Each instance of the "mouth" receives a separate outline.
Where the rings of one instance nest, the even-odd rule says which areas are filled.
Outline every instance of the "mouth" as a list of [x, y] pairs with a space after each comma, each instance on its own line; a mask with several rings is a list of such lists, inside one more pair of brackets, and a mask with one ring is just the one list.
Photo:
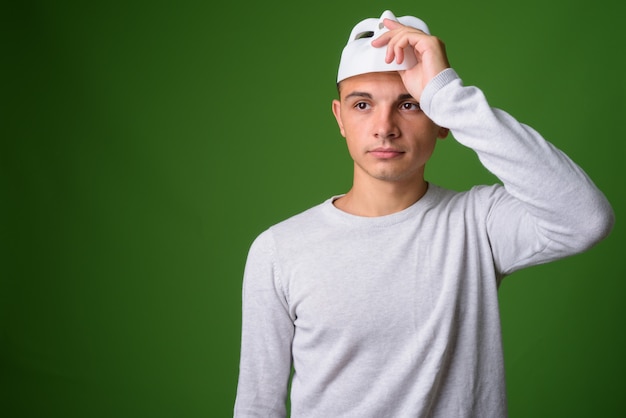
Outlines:
[[391, 159], [396, 158], [404, 154], [404, 151], [392, 148], [383, 148], [381, 147], [368, 151], [369, 154], [376, 158], [381, 159]]

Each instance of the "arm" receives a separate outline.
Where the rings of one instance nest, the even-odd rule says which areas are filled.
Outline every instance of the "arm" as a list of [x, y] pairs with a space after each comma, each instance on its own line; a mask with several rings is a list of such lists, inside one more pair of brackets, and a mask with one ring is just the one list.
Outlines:
[[607, 200], [580, 167], [531, 128], [518, 122], [508, 114], [498, 109], [491, 108], [480, 90], [473, 87], [465, 87], [453, 69], [447, 69], [435, 77], [424, 90], [421, 97], [423, 110], [436, 123], [449, 127], [458, 142], [474, 150], [485, 167], [502, 181], [507, 192], [494, 205], [486, 221], [497, 267], [505, 274], [526, 266], [546, 262], [584, 251], [606, 236], [613, 225], [613, 212]]
[[274, 261], [274, 249], [272, 237], [268, 231], [258, 237], [250, 248], [244, 274], [242, 304], [242, 333], [239, 377], [234, 417], [285, 417], [288, 381], [291, 369], [291, 345], [294, 329], [293, 321], [288, 313], [287, 302], [279, 283], [278, 274]]
[[497, 197], [487, 220], [487, 225], [497, 269], [504, 274], [526, 266], [549, 261], [585, 250], [606, 236], [613, 225], [614, 214], [607, 200], [582, 170], [563, 153], [546, 141], [533, 129], [520, 123], [503, 111], [491, 108], [480, 90], [473, 87], [464, 87], [454, 70], [450, 69], [444, 45], [440, 40], [421, 31], [389, 20], [384, 20], [389, 30], [371, 43], [376, 47], [387, 46], [386, 61], [403, 60], [403, 48], [413, 46], [418, 63], [411, 69], [400, 72], [407, 90], [418, 99], [423, 110], [436, 124], [450, 129], [457, 141], [475, 151], [483, 165], [501, 180], [507, 193]]

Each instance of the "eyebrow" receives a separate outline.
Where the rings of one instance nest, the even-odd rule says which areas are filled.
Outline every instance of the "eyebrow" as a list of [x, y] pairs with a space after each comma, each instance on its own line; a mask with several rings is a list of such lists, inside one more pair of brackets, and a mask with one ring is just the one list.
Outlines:
[[[372, 99], [373, 98], [372, 94], [366, 92], [362, 92], [356, 91], [349, 94], [344, 99], [348, 99], [352, 97], [360, 97]], [[415, 99], [414, 98], [411, 94], [402, 94], [400, 95], [399, 95], [397, 100], [399, 101]]]
[[399, 102], [401, 100], [407, 100], [414, 99], [414, 97], [410, 94], [403, 94], [398, 97]]
[[369, 93], [356, 91], [349, 94], [344, 98], [347, 99], [348, 99], [352, 97], [362, 97], [371, 99], [374, 97]]

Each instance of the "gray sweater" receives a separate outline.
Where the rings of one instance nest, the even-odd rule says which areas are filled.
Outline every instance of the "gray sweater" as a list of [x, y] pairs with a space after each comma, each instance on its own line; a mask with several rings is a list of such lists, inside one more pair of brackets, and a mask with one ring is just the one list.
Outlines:
[[613, 225], [613, 212], [607, 200], [578, 166], [534, 131], [502, 111], [490, 107], [479, 89], [465, 86], [452, 68], [439, 74], [424, 90], [420, 106], [436, 124], [450, 128], [457, 141], [475, 150], [482, 164], [505, 185], [478, 186], [460, 194], [430, 184], [427, 193], [411, 207], [387, 216], [369, 218], [350, 215], [337, 209], [330, 199], [263, 232], [251, 246], [244, 275], [241, 359], [235, 417], [285, 417], [291, 368], [295, 369], [291, 386], [291, 417], [376, 417], [505, 417], [507, 413], [497, 288], [503, 277], [521, 268], [551, 261], [584, 251], [606, 236]]

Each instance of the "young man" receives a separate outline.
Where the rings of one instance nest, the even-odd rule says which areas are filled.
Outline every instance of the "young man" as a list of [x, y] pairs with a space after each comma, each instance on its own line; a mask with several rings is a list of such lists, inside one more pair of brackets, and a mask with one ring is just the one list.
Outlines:
[[[340, 99], [333, 101], [333, 111], [354, 163], [353, 187], [344, 195], [334, 197], [267, 230], [257, 238], [250, 249], [244, 277], [241, 360], [235, 417], [285, 417], [291, 367], [291, 409], [293, 417], [502, 417], [507, 416], [497, 288], [503, 278], [517, 270], [584, 251], [606, 236], [612, 227], [613, 213], [608, 201], [579, 167], [531, 128], [521, 124], [501, 110], [491, 108], [479, 89], [464, 86], [448, 62], [444, 47], [420, 19], [408, 16], [397, 19], [388, 10], [378, 19], [366, 19], [355, 27], [342, 54], [338, 78]], [[425, 182], [424, 167], [433, 152], [437, 139], [446, 137], [449, 128], [458, 142], [475, 150], [482, 164], [505, 185], [478, 186], [460, 194]]]

